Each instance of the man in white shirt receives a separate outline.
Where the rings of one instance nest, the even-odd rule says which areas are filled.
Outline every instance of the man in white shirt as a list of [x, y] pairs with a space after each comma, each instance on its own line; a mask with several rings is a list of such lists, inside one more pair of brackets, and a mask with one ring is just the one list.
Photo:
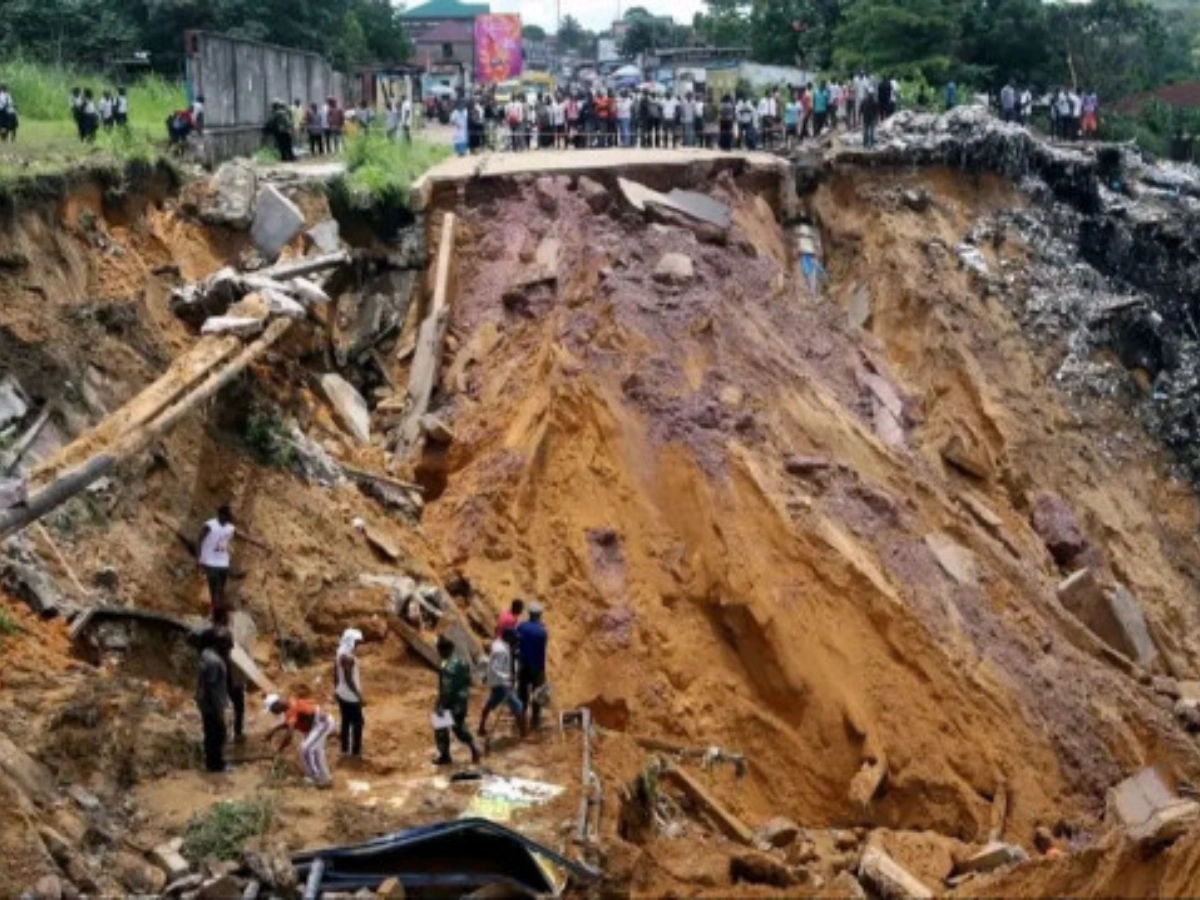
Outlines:
[[772, 121], [770, 114], [770, 104], [769, 99], [765, 94], [758, 102], [755, 113], [758, 124], [757, 130], [761, 136], [764, 148], [769, 148], [771, 140]]
[[630, 147], [632, 142], [632, 122], [634, 102], [628, 91], [622, 91], [616, 102], [616, 112], [620, 142], [620, 146], [624, 148]]
[[493, 641], [490, 649], [486, 683], [490, 691], [488, 699], [483, 707], [478, 731], [481, 737], [487, 737], [487, 721], [491, 712], [502, 704], [507, 704], [515, 719], [521, 736], [525, 736], [524, 707], [513, 689], [514, 677], [513, 648], [516, 644], [517, 638], [516, 631], [510, 627]]
[[555, 149], [566, 149], [566, 108], [561, 96], [555, 95], [551, 100], [551, 114]]
[[466, 156], [469, 151], [469, 115], [465, 100], [460, 100], [449, 118], [453, 127], [453, 143], [454, 151], [457, 156]]
[[680, 103], [673, 93], [668, 93], [662, 103], [662, 125], [664, 136], [664, 146], [679, 147], [679, 109]]
[[512, 98], [506, 106], [505, 117], [511, 133], [511, 150], [515, 152], [523, 148], [524, 140], [525, 115], [523, 103], [515, 93]]
[[755, 104], [744, 97], [738, 100], [735, 111], [738, 128], [738, 136], [739, 146], [745, 149], [754, 149], [755, 138], [754, 129], [754, 121], [757, 115]]
[[400, 127], [405, 143], [411, 143], [412, 137], [413, 113], [413, 105], [411, 99], [406, 97], [401, 105], [400, 112]]
[[219, 610], [225, 610], [225, 591], [231, 560], [231, 544], [236, 531], [230, 507], [225, 505], [220, 507], [215, 518], [205, 523], [198, 542], [198, 564], [206, 577], [214, 618]]

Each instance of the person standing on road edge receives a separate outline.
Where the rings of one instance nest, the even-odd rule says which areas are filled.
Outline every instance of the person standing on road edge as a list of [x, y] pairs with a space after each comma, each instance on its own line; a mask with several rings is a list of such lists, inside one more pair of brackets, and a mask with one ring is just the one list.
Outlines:
[[225, 772], [224, 748], [227, 736], [225, 710], [229, 706], [227, 662], [225, 658], [232, 645], [232, 638], [226, 629], [206, 629], [200, 636], [201, 652], [195, 701], [202, 720], [205, 767], [209, 773]]
[[319, 788], [328, 788], [332, 786], [332, 779], [329, 771], [326, 753], [326, 741], [334, 726], [332, 717], [311, 701], [299, 699], [286, 700], [277, 694], [269, 694], [264, 701], [264, 707], [268, 713], [285, 716], [284, 720], [269, 731], [266, 738], [268, 742], [279, 732], [285, 732], [286, 736], [276, 749], [280, 753], [289, 745], [295, 732], [303, 735], [300, 751], [306, 777]]
[[542, 621], [544, 610], [542, 604], [535, 602], [529, 606], [529, 619], [517, 626], [517, 639], [519, 664], [518, 677], [518, 696], [523, 708], [531, 713], [530, 727], [535, 730], [540, 727], [542, 706], [539, 696], [546, 683], [546, 655], [548, 640], [548, 632]]
[[465, 101], [460, 100], [450, 117], [453, 128], [453, 148], [456, 155], [460, 157], [467, 155], [469, 147], [468, 142], [469, 117], [466, 107]]
[[434, 713], [440, 718], [450, 717], [450, 723], [435, 727], [434, 735], [438, 754], [433, 761], [436, 766], [451, 765], [450, 744], [451, 730], [458, 740], [470, 749], [472, 762], [477, 764], [482, 756], [467, 724], [471, 674], [470, 665], [457, 653], [454, 641], [442, 634], [437, 641], [437, 651], [441, 661], [438, 678], [438, 693]]
[[360, 758], [364, 723], [362, 690], [359, 661], [355, 653], [356, 647], [363, 639], [362, 631], [349, 627], [343, 632], [335, 660], [335, 695], [341, 715], [340, 748], [343, 757]]

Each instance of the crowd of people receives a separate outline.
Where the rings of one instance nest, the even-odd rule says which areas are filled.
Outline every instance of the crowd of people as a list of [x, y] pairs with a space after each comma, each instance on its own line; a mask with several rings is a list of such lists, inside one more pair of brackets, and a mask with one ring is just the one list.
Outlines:
[[[436, 643], [439, 665], [436, 697], [431, 718], [436, 755], [432, 761], [439, 766], [452, 764], [451, 736], [468, 748], [472, 763], [479, 763], [483, 752], [469, 724], [471, 686], [478, 680], [488, 689], [478, 723], [478, 736], [487, 738], [491, 714], [502, 707], [509, 709], [519, 737], [541, 727], [542, 714], [550, 699], [546, 673], [549, 635], [542, 605], [517, 599], [498, 616], [486, 663], [465, 658], [453, 640], [442, 634]], [[245, 741], [245, 681], [233, 659], [235, 644], [230, 627], [231, 613], [226, 592], [234, 535], [262, 549], [267, 546], [244, 532], [239, 533], [228, 505], [203, 526], [197, 546], [197, 562], [208, 586], [212, 623], [195, 636], [199, 659], [195, 700], [202, 722], [205, 770], [215, 773], [227, 771], [225, 750], [230, 738], [227, 718], [232, 711], [232, 740], [237, 743]], [[340, 727], [330, 711], [315, 700], [272, 693], [264, 699], [264, 712], [280, 719], [263, 737], [268, 744], [283, 736], [274, 747], [277, 754], [299, 737], [301, 764], [307, 780], [320, 788], [333, 784], [325, 746], [331, 733], [340, 732], [340, 759], [361, 758], [365, 725], [363, 679], [357, 650], [364, 637], [361, 631], [350, 627], [343, 632], [334, 659], [331, 699], [337, 704]]]
[[116, 127], [128, 127], [129, 115], [129, 104], [126, 87], [117, 88], [115, 92], [107, 89], [103, 90], [98, 101], [92, 88], [74, 87], [71, 92], [69, 103], [71, 113], [81, 142], [92, 143], [100, 130], [110, 131]]

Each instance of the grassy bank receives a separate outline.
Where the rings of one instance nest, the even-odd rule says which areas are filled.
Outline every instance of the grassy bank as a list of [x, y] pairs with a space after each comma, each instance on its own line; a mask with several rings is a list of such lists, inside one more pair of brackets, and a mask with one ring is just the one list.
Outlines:
[[418, 139], [408, 143], [391, 141], [382, 130], [377, 128], [352, 136], [347, 142], [344, 154], [347, 170], [342, 187], [351, 205], [360, 208], [391, 205], [407, 207], [410, 187], [424, 172], [450, 155], [450, 147]]
[[0, 80], [8, 85], [21, 119], [17, 141], [0, 144], [0, 178], [53, 171], [78, 164], [96, 162], [109, 158], [119, 161], [154, 158], [165, 143], [164, 123], [169, 113], [184, 103], [183, 85], [154, 76], [143, 78], [126, 85], [129, 102], [129, 128], [122, 131], [101, 132], [93, 144], [86, 145], [79, 142], [68, 99], [74, 87], [91, 88], [98, 103], [104, 89], [115, 93], [118, 84], [114, 81], [63, 67], [56, 67], [21, 59], [0, 60]]

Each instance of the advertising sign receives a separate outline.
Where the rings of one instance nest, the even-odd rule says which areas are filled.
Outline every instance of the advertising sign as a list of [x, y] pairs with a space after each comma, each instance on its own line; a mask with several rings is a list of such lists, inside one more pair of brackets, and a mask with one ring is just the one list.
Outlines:
[[513, 14], [477, 15], [475, 23], [476, 81], [481, 84], [494, 84], [519, 77], [523, 70], [523, 59], [520, 15]]

